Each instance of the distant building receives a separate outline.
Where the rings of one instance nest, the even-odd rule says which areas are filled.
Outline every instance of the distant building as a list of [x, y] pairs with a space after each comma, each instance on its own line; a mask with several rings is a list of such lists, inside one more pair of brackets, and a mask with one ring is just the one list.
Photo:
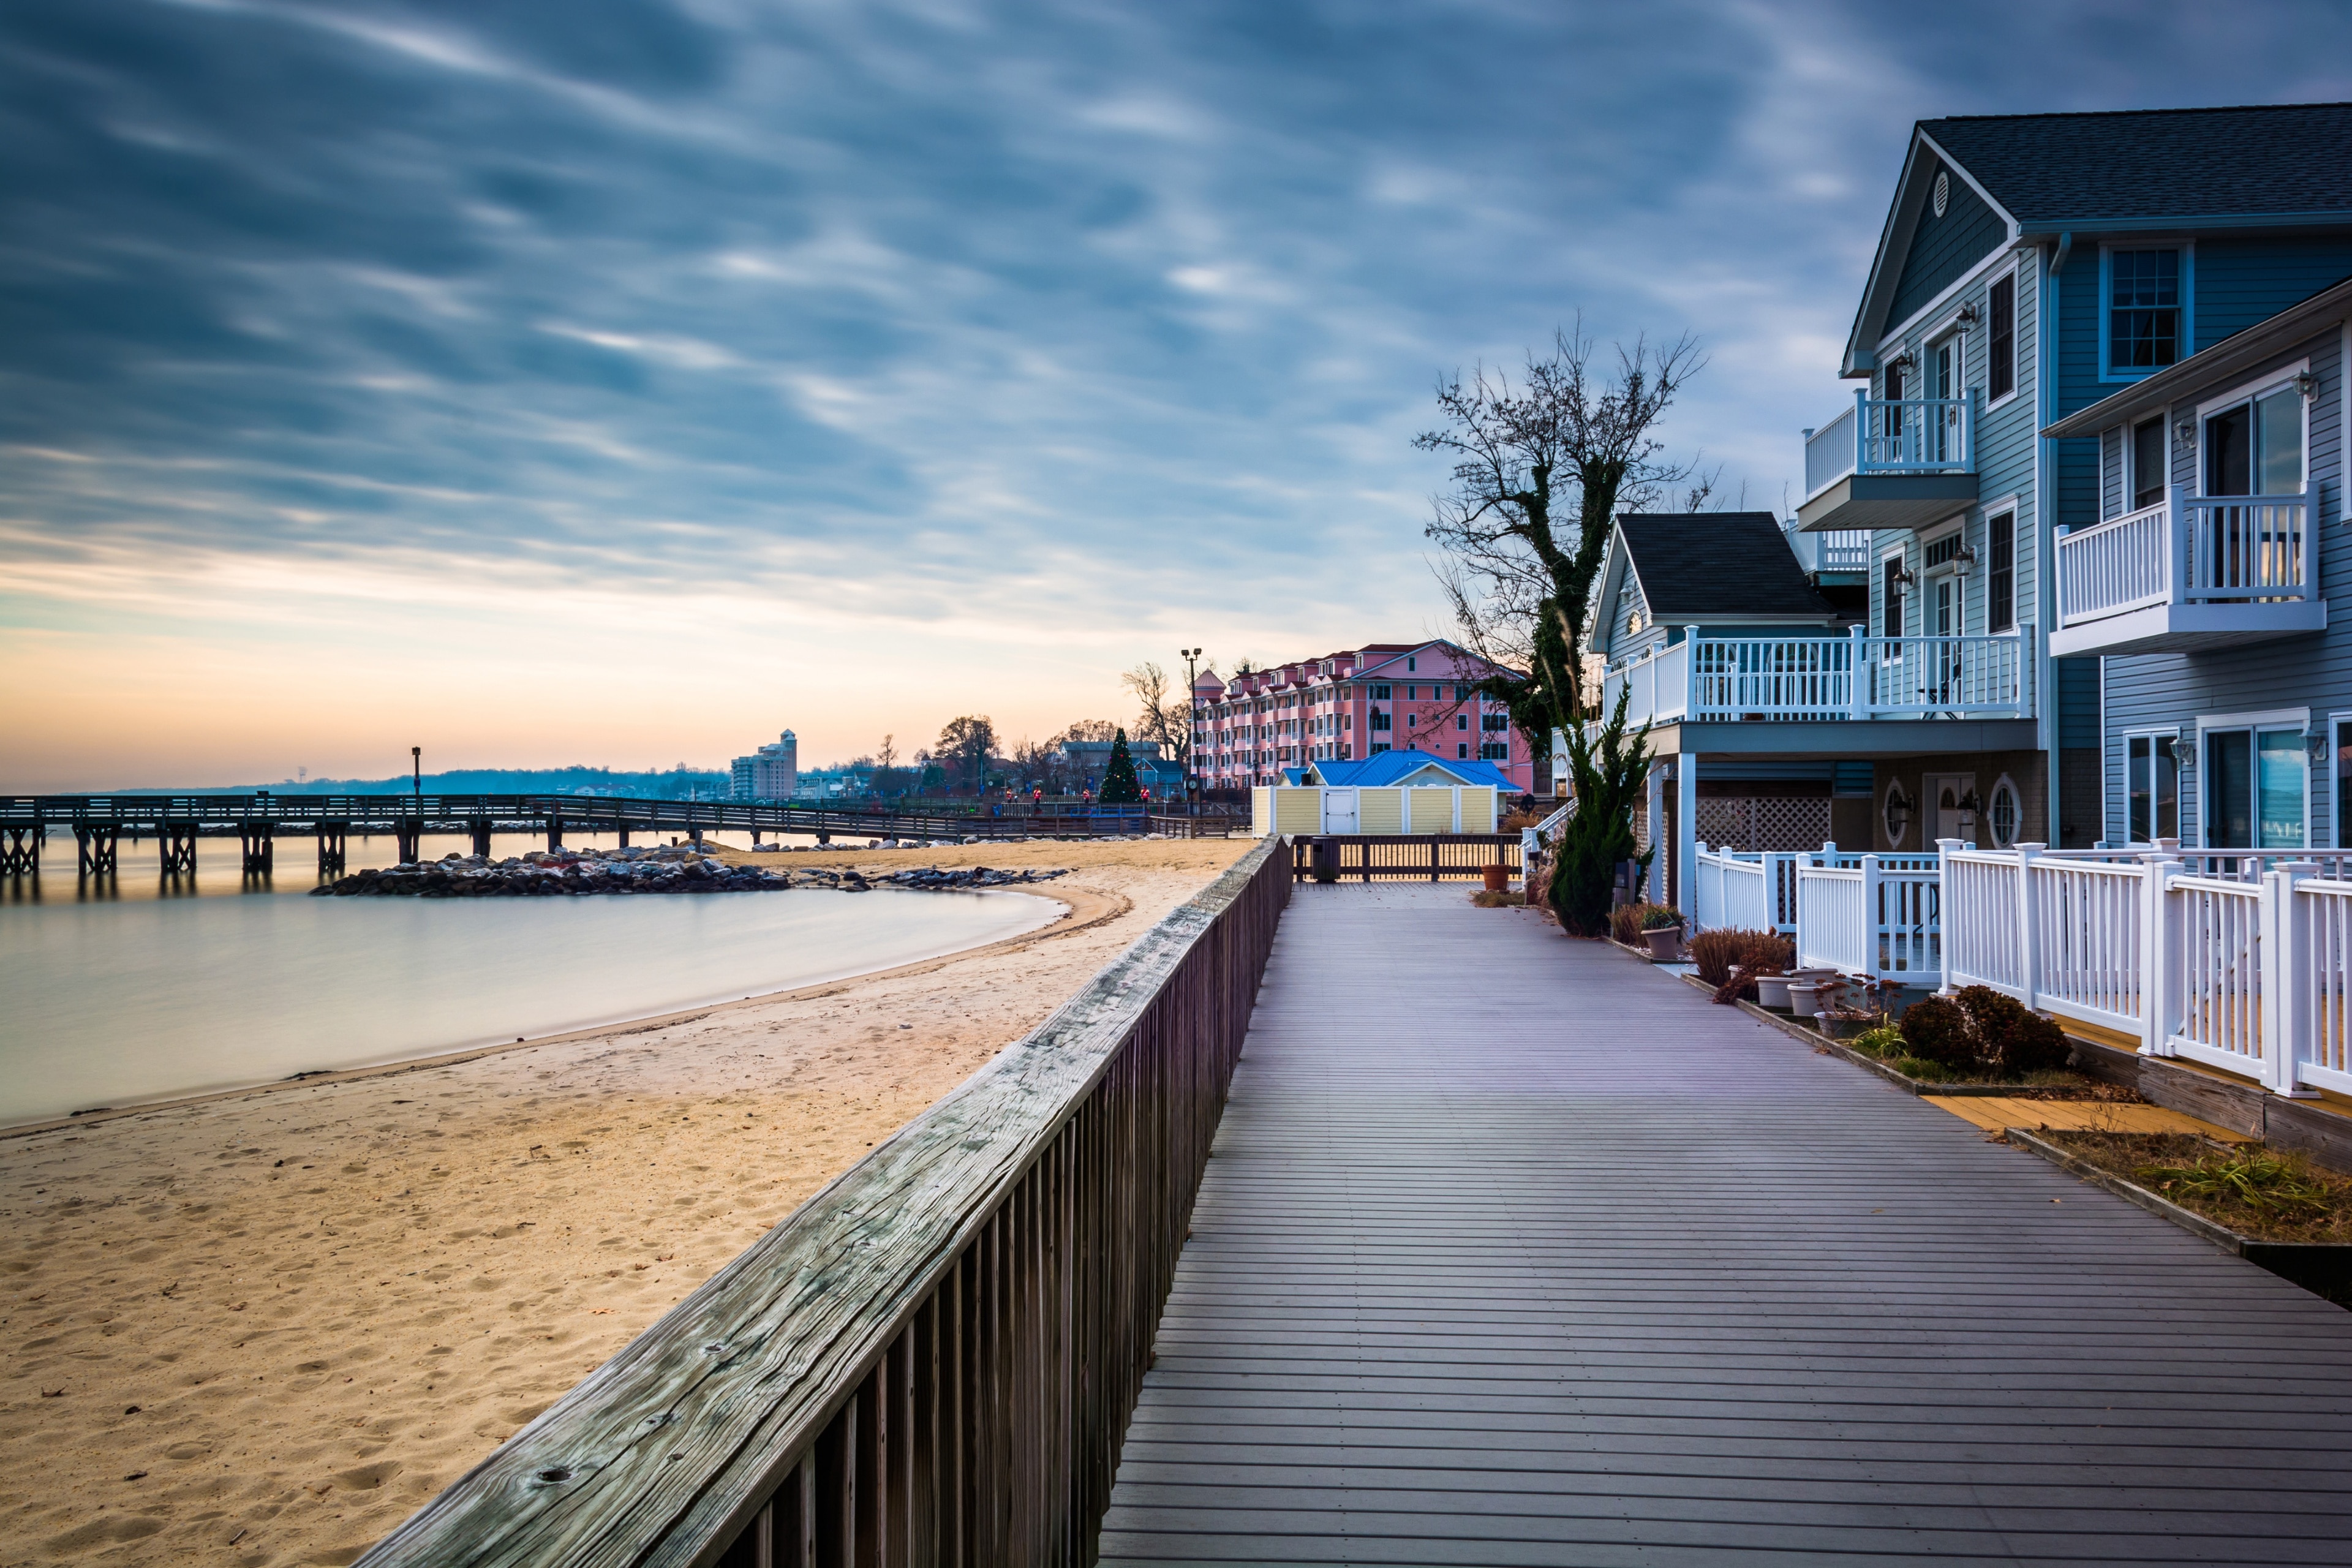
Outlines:
[[872, 773], [870, 769], [851, 767], [812, 770], [799, 774], [795, 797], [806, 800], [824, 800], [864, 795], [871, 786]]
[[[1139, 785], [1154, 801], [1182, 796], [1184, 787], [1183, 769], [1176, 762], [1163, 756], [1160, 742], [1129, 739], [1129, 749]], [[1084, 788], [1098, 791], [1116, 742], [1064, 741], [1057, 749], [1061, 758], [1073, 773], [1082, 776]]]
[[798, 791], [797, 740], [793, 731], [785, 730], [777, 742], [761, 746], [752, 753], [733, 759], [730, 771], [730, 798], [742, 801], [783, 801], [793, 799]]
[[1487, 763], [1515, 791], [1532, 792], [1536, 784], [1528, 739], [1515, 732], [1503, 705], [1475, 694], [1475, 682], [1502, 670], [1444, 638], [1413, 644], [1373, 645], [1234, 676], [1229, 682], [1210, 671], [1194, 684], [1193, 774], [1204, 788], [1234, 789], [1282, 784], [1285, 771], [1324, 762], [1359, 762], [1391, 752], [1416, 752], [1445, 761]]

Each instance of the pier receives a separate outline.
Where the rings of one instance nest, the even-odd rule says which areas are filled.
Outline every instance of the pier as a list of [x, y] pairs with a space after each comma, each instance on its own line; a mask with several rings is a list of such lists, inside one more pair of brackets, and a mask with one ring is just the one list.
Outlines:
[[414, 861], [425, 834], [465, 834], [476, 854], [489, 854], [493, 832], [543, 834], [549, 849], [562, 848], [565, 833], [614, 834], [625, 847], [633, 834], [675, 833], [698, 843], [706, 833], [746, 833], [756, 847], [763, 835], [844, 836], [949, 840], [1047, 836], [1108, 837], [1156, 832], [1191, 836], [1224, 833], [1244, 825], [1223, 815], [1180, 815], [1167, 807], [1085, 805], [1055, 802], [974, 802], [970, 812], [857, 805], [765, 804], [613, 796], [425, 795], [278, 795], [264, 791], [246, 794], [0, 796], [0, 876], [38, 875], [42, 850], [51, 831], [62, 828], [74, 836], [79, 876], [114, 874], [122, 837], [153, 837], [160, 844], [165, 875], [194, 872], [199, 839], [235, 837], [246, 873], [270, 872], [278, 837], [311, 837], [320, 875], [341, 875], [348, 870], [348, 839], [352, 834], [392, 836], [401, 863]]

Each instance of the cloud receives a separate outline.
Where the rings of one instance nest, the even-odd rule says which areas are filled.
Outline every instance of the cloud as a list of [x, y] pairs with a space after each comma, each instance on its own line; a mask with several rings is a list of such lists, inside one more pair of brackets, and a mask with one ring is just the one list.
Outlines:
[[[1799, 471], [1798, 434], [1843, 398], [1833, 367], [1910, 119], [1937, 113], [2341, 94], [2347, 22], [2326, 7], [2285, 7], [2219, 24], [2100, 6], [1990, 5], [1953, 19], [1880, 6], [1687, 0], [1641, 7], [1285, 4], [987, 5], [595, 0], [551, 8], [395, 0], [22, 0], [0, 18], [0, 571], [15, 584], [0, 631], [60, 612], [89, 637], [136, 631], [134, 596], [76, 595], [74, 572], [115, 584], [125, 559], [168, 578], [238, 584], [381, 581], [427, 600], [432, 574], [611, 608], [652, 589], [690, 595], [713, 626], [786, 615], [825, 632], [741, 700], [787, 709], [854, 670], [873, 701], [913, 710], [939, 698], [904, 629], [952, 627], [976, 665], [1045, 629], [1074, 651], [1066, 668], [1020, 678], [1040, 729], [1134, 657], [1223, 637], [1265, 655], [1437, 627], [1419, 527], [1440, 468], [1408, 446], [1441, 371], [1516, 359], [1579, 311], [1601, 337], [1698, 332], [1713, 358], [1669, 432], [1769, 498]], [[468, 599], [477, 660], [534, 668], [553, 622], [514, 606]], [[340, 586], [352, 643], [392, 657], [415, 626]], [[228, 609], [173, 618], [192, 645], [251, 637]], [[597, 679], [636, 679], [586, 646]]]

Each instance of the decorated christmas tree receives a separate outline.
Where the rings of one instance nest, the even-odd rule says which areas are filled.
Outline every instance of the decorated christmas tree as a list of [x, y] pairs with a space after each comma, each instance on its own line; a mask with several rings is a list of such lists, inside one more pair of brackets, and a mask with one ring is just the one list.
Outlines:
[[1111, 755], [1104, 775], [1099, 799], [1103, 805], [1139, 804], [1141, 798], [1138, 777], [1124, 730], [1120, 729], [1116, 733]]

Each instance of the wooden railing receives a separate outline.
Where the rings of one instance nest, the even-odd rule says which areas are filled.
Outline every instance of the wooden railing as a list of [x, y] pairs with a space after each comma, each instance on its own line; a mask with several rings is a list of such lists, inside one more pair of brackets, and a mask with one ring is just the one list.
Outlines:
[[1339, 880], [1436, 880], [1477, 879], [1488, 865], [1502, 864], [1516, 877], [1523, 870], [1523, 839], [1518, 833], [1402, 836], [1307, 836], [1292, 838], [1291, 855], [1294, 879], [1302, 880], [1328, 876]]
[[1270, 839], [1152, 930], [1036, 1030], [824, 1189], [360, 1560], [370, 1568], [578, 1564], [751, 1568], [910, 1564], [1087, 1564], [1214, 1130], [1292, 877], [1283, 840]]

